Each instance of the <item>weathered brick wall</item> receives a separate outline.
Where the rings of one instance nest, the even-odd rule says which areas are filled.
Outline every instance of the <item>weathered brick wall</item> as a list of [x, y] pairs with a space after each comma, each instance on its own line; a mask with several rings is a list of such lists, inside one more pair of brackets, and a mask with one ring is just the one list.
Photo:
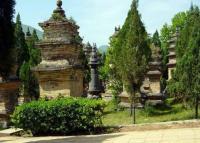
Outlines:
[[6, 127], [6, 125], [9, 120], [10, 113], [11, 114], [12, 114], [15, 108], [18, 103], [18, 90], [20, 83], [18, 82], [9, 82], [5, 83], [0, 83], [0, 124], [5, 124], [2, 126]]
[[51, 98], [55, 98], [59, 96], [63, 96], [66, 97], [71, 96], [80, 97], [83, 93], [83, 72], [80, 70], [73, 71], [73, 69], [66, 69], [68, 70], [56, 71], [46, 72], [42, 72], [38, 75], [39, 77], [40, 91], [40, 95], [42, 98], [46, 97]]

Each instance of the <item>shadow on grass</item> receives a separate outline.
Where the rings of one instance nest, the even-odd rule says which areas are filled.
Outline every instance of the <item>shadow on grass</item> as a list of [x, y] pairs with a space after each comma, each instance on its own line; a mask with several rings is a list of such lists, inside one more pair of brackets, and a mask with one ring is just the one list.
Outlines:
[[103, 142], [112, 138], [116, 138], [122, 136], [123, 136], [123, 134], [117, 135], [117, 134], [115, 135], [107, 135], [91, 136], [81, 136], [65, 137], [58, 137], [58, 139], [50, 139], [48, 136], [45, 140], [44, 138], [40, 140], [38, 137], [38, 139], [36, 138], [34, 139], [38, 141], [34, 141], [26, 142], [27, 143], [103, 143]]
[[164, 115], [175, 114], [182, 111], [183, 109], [182, 105], [170, 106], [172, 105], [164, 104], [160, 104], [162, 105], [150, 106], [145, 107], [144, 112], [143, 110], [143, 114], [148, 114], [150, 116], [160, 116]]

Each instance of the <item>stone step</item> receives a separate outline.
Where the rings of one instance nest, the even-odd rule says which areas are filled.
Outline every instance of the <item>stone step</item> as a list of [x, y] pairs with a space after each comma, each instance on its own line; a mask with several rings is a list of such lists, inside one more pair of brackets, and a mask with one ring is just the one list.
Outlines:
[[7, 129], [0, 131], [0, 137], [6, 136], [10, 136], [18, 133], [24, 130], [20, 129], [16, 128], [18, 129], [12, 128], [8, 128], [10, 129]]

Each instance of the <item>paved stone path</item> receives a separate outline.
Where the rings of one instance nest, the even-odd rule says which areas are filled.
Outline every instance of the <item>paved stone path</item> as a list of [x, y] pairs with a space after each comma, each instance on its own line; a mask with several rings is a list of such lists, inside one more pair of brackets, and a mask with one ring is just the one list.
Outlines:
[[106, 135], [85, 136], [80, 136], [60, 137], [29, 137], [25, 138], [21, 137], [0, 137], [0, 143], [200, 143], [200, 128], [184, 128], [180, 129], [168, 129], [164, 130], [144, 131], [138, 131], [132, 132], [118, 133]]

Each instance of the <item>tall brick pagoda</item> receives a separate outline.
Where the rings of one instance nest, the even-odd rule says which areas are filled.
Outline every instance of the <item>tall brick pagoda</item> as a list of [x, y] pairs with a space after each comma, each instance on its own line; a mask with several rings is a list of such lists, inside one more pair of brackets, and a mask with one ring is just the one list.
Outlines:
[[35, 45], [41, 50], [42, 62], [37, 66], [32, 69], [36, 74], [39, 82], [40, 90], [40, 97], [44, 98], [45, 97], [50, 98], [55, 98], [59, 96], [65, 97], [70, 96], [79, 97], [77, 96], [82, 96], [83, 92], [83, 73], [82, 62], [80, 58], [80, 54], [82, 49], [82, 39], [80, 38], [78, 30], [79, 28], [73, 20], [69, 19], [65, 16], [65, 12], [62, 8], [62, 0], [57, 0], [57, 8], [53, 12], [52, 16], [49, 20], [38, 24], [43, 28], [44, 32], [43, 40]]
[[168, 68], [168, 79], [169, 81], [172, 77], [172, 71], [175, 70], [176, 64], [176, 45], [178, 38], [179, 35], [178, 28], [175, 33], [174, 33], [169, 41], [168, 40], [169, 46], [168, 50], [169, 52], [168, 56], [169, 60], [169, 63], [167, 64]]

